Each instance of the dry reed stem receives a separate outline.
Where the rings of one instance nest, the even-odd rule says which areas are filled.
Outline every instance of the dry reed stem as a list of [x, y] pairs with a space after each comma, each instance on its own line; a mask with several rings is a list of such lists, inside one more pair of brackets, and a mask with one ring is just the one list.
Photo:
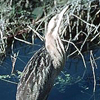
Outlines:
[[94, 87], [93, 92], [97, 91], [96, 90], [96, 79], [95, 70], [94, 63], [96, 66], [97, 68], [97, 66], [94, 59], [92, 52], [92, 49], [90, 52], [90, 60], [92, 69], [94, 82]]
[[28, 25], [28, 29], [29, 28], [42, 40], [40, 41], [44, 41], [44, 37], [41, 36], [36, 30], [32, 28]]
[[31, 45], [33, 44], [29, 42], [18, 38], [16, 37], [14, 37], [14, 39], [24, 43], [27, 44]]

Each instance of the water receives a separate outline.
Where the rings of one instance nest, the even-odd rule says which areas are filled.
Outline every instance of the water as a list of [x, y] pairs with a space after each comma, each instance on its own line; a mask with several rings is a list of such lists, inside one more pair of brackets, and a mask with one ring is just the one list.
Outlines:
[[[83, 79], [80, 81], [76, 83], [75, 83], [83, 74], [85, 69], [84, 66], [82, 59], [80, 57], [73, 59], [71, 59], [67, 60], [66, 65], [64, 69], [65, 72], [63, 73], [65, 74], [64, 76], [61, 72], [60, 76], [62, 76], [63, 81], [57, 80], [55, 81], [60, 83], [59, 84], [55, 85], [52, 89], [49, 96], [48, 100], [100, 100], [100, 78], [99, 80], [100, 74], [100, 69], [99, 67], [100, 63], [100, 59], [96, 60], [96, 63], [98, 68], [97, 70], [95, 66], [96, 81], [97, 80], [96, 90], [94, 94], [93, 91], [94, 86], [93, 79], [94, 81], [92, 70], [91, 63], [89, 61], [90, 57], [90, 53], [86, 53], [88, 54], [85, 54], [85, 58], [87, 67], [87, 70], [85, 75]], [[42, 42], [38, 39], [36, 39], [35, 42], [36, 44], [38, 41], [39, 45], [37, 44], [33, 45], [35, 46], [30, 46], [23, 43], [19, 43], [18, 41], [15, 42], [14, 47], [14, 53], [20, 52], [19, 53], [15, 66], [15, 70], [23, 71], [21, 70], [23, 70], [25, 65], [26, 65], [28, 61], [34, 53], [35, 52], [40, 48], [43, 46], [43, 42]], [[12, 83], [1, 80], [0, 81], [0, 98], [2, 98], [2, 100], [15, 100], [16, 91], [17, 85]], [[11, 75], [12, 65], [11, 61], [11, 57], [9, 56], [14, 55], [10, 52], [5, 59], [3, 64], [0, 67], [0, 75]], [[8, 80], [15, 82], [18, 82], [18, 78], [15, 76], [11, 76], [11, 78], [6, 78], [4, 79]], [[98, 49], [93, 51], [94, 57], [96, 58], [100, 56], [100, 50]], [[64, 80], [66, 79], [65, 75], [67, 74], [69, 74], [70, 75], [69, 80], [68, 82]]]

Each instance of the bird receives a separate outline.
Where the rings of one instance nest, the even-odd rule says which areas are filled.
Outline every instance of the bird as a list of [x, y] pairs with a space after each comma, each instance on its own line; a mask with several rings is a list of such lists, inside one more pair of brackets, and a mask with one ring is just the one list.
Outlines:
[[57, 14], [53, 17], [51, 19], [48, 24], [46, 36], [45, 34], [45, 46], [41, 47], [31, 58], [26, 65], [23, 71], [19, 82], [17, 88], [16, 96], [16, 100], [47, 100], [48, 98], [48, 96], [54, 84], [55, 79], [63, 69], [64, 65], [65, 65], [66, 55], [66, 54], [63, 43], [61, 40], [59, 33], [59, 28], [61, 24], [63, 16], [65, 12], [68, 8], [68, 6], [67, 6], [58, 14]]

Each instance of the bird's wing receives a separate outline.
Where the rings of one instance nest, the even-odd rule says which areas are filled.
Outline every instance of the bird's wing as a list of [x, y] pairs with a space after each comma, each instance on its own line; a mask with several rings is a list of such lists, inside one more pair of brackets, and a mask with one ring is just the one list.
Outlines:
[[16, 100], [44, 100], [44, 99], [46, 100], [46, 97], [50, 91], [52, 87], [55, 77], [55, 71], [56, 71], [53, 66], [51, 57], [50, 56], [46, 50], [44, 46], [43, 48], [42, 48], [36, 52], [32, 58], [30, 60], [24, 69], [23, 74], [18, 85], [17, 90]]

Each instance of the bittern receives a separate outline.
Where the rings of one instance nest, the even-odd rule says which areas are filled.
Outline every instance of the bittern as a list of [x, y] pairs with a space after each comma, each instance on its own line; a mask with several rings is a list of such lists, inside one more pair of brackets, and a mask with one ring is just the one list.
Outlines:
[[17, 88], [16, 100], [47, 100], [48, 95], [50, 91], [53, 86], [55, 78], [56, 78], [63, 68], [65, 63], [66, 55], [64, 48], [64, 46], [59, 35], [59, 28], [61, 24], [62, 19], [65, 12], [68, 8], [69, 7], [65, 7], [60, 13], [56, 15], [49, 21], [48, 28], [47, 32], [45, 36], [45, 47], [40, 48], [33, 56], [29, 61], [23, 71], [21, 76], [20, 81]]

